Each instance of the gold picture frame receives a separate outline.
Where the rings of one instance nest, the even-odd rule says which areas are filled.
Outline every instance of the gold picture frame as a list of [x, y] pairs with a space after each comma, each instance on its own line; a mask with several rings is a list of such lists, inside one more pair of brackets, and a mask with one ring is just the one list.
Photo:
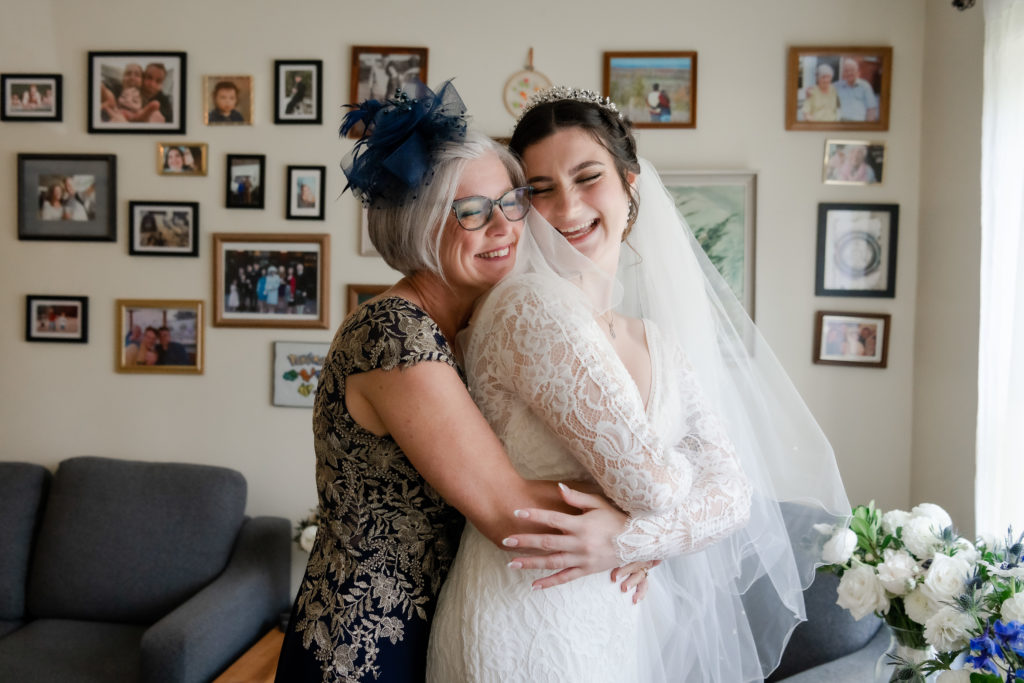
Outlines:
[[204, 370], [204, 302], [200, 300], [166, 299], [117, 299], [116, 304], [116, 348], [115, 359], [116, 371], [124, 373], [202, 374]]
[[[253, 75], [204, 75], [203, 80], [203, 123], [210, 126], [229, 126], [252, 125], [254, 121], [254, 98]], [[227, 102], [217, 100], [218, 92], [234, 93], [234, 104], [226, 114], [218, 106]]]
[[204, 143], [190, 142], [157, 142], [156, 168], [158, 175], [175, 176], [207, 176], [208, 145]]

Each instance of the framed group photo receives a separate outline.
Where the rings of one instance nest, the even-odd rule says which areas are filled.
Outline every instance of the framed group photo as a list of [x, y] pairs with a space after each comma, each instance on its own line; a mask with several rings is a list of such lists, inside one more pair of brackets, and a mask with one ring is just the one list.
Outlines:
[[279, 342], [274, 342], [273, 382], [272, 403], [276, 406], [311, 408], [313, 405], [319, 378], [330, 344], [326, 342]]
[[899, 206], [894, 204], [819, 203], [815, 295], [823, 296], [894, 298], [895, 290]]
[[204, 121], [205, 125], [252, 125], [254, 113], [253, 98], [253, 77], [249, 75], [206, 75], [203, 79], [203, 101]]
[[0, 121], [62, 121], [62, 74], [0, 74], [0, 90], [3, 100], [0, 110]]
[[116, 241], [116, 157], [112, 155], [58, 154], [18, 154], [18, 239], [27, 240], [111, 241]]
[[26, 341], [36, 342], [88, 343], [88, 298], [83, 296], [26, 295], [26, 324], [25, 333]]
[[129, 251], [131, 255], [175, 256], [198, 257], [199, 202], [143, 201], [129, 201], [130, 234]]
[[630, 119], [636, 128], [695, 128], [697, 111], [697, 53], [693, 51], [649, 52], [605, 52], [603, 56], [603, 94], [615, 102], [621, 112]]
[[320, 124], [322, 120], [322, 60], [276, 60], [274, 64], [275, 73], [274, 120], [276, 124]]
[[885, 155], [885, 143], [862, 140], [831, 140], [826, 140], [823, 167], [823, 180], [824, 184], [849, 185], [874, 185], [883, 183]]
[[200, 300], [148, 299], [118, 299], [116, 305], [117, 333], [115, 337], [117, 371], [128, 373], [160, 373], [201, 374], [204, 369], [204, 346], [203, 341], [204, 303]]
[[157, 144], [157, 171], [159, 175], [182, 176], [207, 176], [208, 145], [204, 143], [183, 143], [161, 142]]
[[291, 219], [323, 220], [325, 212], [324, 207], [324, 185], [326, 166], [287, 166], [287, 194], [286, 203], [287, 209], [286, 218]]
[[329, 322], [328, 302], [329, 262], [329, 234], [313, 234], [217, 233], [213, 235], [214, 253], [214, 325], [230, 327], [267, 327], [327, 329]]
[[[416, 47], [372, 46], [353, 46], [351, 58], [351, 72], [349, 102], [361, 102], [368, 99], [384, 100], [393, 98], [399, 90], [415, 96], [418, 82], [429, 85], [427, 72], [428, 60], [428, 48]], [[350, 130], [348, 136], [356, 139], [362, 135], [363, 127], [359, 124]]]
[[892, 69], [892, 47], [861, 47], [845, 46], [841, 47], [789, 47], [787, 62], [785, 126], [787, 130], [863, 130], [888, 131]]
[[887, 367], [887, 358], [891, 315], [882, 313], [862, 313], [831, 311], [817, 311], [815, 324], [813, 362], [817, 364], [854, 366], [883, 368]]
[[226, 166], [226, 208], [237, 208], [260, 209], [264, 208], [265, 155], [254, 155], [228, 154]]
[[187, 55], [183, 52], [94, 52], [88, 52], [88, 133], [162, 133], [185, 134]]

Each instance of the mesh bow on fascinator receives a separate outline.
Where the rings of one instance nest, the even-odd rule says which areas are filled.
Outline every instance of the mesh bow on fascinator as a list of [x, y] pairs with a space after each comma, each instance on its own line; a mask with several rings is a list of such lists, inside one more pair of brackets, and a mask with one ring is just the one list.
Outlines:
[[365, 126], [362, 136], [342, 161], [342, 169], [348, 180], [346, 187], [367, 207], [396, 206], [416, 196], [416, 190], [432, 178], [435, 154], [445, 143], [464, 140], [467, 128], [466, 107], [449, 79], [435, 93], [422, 83], [416, 82], [416, 97], [411, 97], [404, 91], [397, 91], [391, 100], [369, 100], [346, 106], [352, 109], [343, 119], [340, 133], [345, 136], [357, 123]]

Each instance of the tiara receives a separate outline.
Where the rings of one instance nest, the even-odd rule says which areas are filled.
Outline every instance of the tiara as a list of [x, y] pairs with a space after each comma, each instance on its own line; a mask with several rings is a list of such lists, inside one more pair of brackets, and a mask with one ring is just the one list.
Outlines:
[[531, 109], [544, 104], [566, 100], [570, 100], [594, 104], [610, 112], [623, 121], [623, 115], [609, 97], [603, 97], [592, 90], [575, 88], [564, 86], [555, 86], [539, 92], [530, 97], [516, 121], [517, 125]]

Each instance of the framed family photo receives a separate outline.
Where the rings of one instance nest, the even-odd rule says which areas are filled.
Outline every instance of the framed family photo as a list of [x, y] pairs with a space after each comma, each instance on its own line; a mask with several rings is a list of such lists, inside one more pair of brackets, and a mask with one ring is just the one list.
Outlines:
[[18, 154], [18, 239], [27, 240], [111, 241], [116, 241], [116, 157], [112, 155], [56, 154]]
[[276, 406], [312, 408], [314, 401], [319, 378], [330, 344], [326, 342], [279, 342], [274, 342], [273, 382], [272, 403]]
[[275, 72], [275, 91], [274, 98], [275, 124], [320, 124], [322, 120], [322, 60], [276, 60], [274, 64]]
[[899, 206], [894, 204], [869, 204], [819, 203], [815, 295], [823, 296], [894, 298], [895, 289]]
[[287, 166], [287, 196], [286, 201], [287, 211], [286, 218], [291, 219], [323, 220], [325, 211], [323, 194], [326, 169], [324, 166]]
[[182, 143], [160, 142], [157, 146], [157, 171], [159, 175], [182, 176], [207, 176], [208, 145], [204, 143]]
[[185, 134], [187, 55], [183, 52], [95, 52], [88, 52], [88, 133], [162, 133]]
[[265, 155], [252, 155], [228, 154], [226, 166], [226, 208], [263, 209], [264, 203]]
[[823, 167], [823, 180], [824, 184], [849, 185], [874, 185], [883, 183], [885, 155], [885, 143], [862, 140], [831, 140], [826, 140]]
[[175, 256], [198, 257], [199, 202], [145, 201], [129, 201], [130, 232], [129, 251], [131, 255]]
[[62, 74], [0, 74], [0, 90], [3, 100], [0, 110], [0, 120], [36, 122], [47, 121], [62, 122]]
[[150, 299], [118, 299], [116, 305], [117, 333], [115, 337], [117, 371], [128, 373], [160, 373], [201, 374], [204, 369], [204, 347], [203, 343], [204, 303], [200, 300]]
[[686, 220], [705, 253], [742, 304], [750, 317], [754, 318], [756, 233], [756, 174], [752, 172], [698, 172], [677, 171], [661, 173], [662, 179], [677, 208]]
[[78, 296], [26, 295], [26, 320], [25, 337], [27, 342], [47, 342], [88, 343], [88, 297]]
[[253, 102], [253, 77], [249, 75], [206, 75], [203, 79], [203, 101], [204, 121], [205, 125], [252, 125], [254, 109]]
[[787, 62], [785, 126], [787, 130], [863, 130], [888, 131], [892, 69], [892, 47], [827, 47], [789, 47]]
[[620, 111], [631, 120], [635, 128], [695, 128], [697, 111], [697, 53], [693, 51], [649, 52], [604, 52], [603, 94], [616, 103]]
[[[428, 48], [414, 47], [374, 46], [353, 46], [351, 58], [351, 73], [349, 102], [361, 102], [367, 99], [376, 99], [381, 100], [393, 98], [398, 90], [415, 95], [417, 88], [417, 81], [427, 85]], [[362, 133], [362, 125], [358, 124], [349, 131], [349, 138], [359, 138]]]
[[817, 364], [854, 366], [883, 368], [887, 367], [887, 358], [891, 315], [882, 313], [861, 313], [830, 311], [817, 311], [815, 324], [813, 362]]
[[312, 234], [218, 233], [213, 235], [214, 251], [214, 325], [229, 327], [267, 327], [327, 329], [329, 321], [328, 305], [329, 259], [329, 234]]

